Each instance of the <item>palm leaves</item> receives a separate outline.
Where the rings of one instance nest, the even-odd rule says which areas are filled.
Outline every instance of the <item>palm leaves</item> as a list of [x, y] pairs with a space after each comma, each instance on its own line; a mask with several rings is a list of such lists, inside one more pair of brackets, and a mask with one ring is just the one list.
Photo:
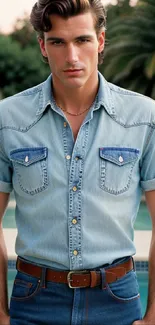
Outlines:
[[109, 81], [113, 82], [123, 87], [140, 92], [153, 98], [155, 98], [155, 0], [139, 0], [135, 8], [128, 14], [125, 13], [116, 18], [112, 21], [110, 20], [107, 34], [108, 44], [105, 50], [105, 57], [103, 66], [101, 67], [101, 71]]

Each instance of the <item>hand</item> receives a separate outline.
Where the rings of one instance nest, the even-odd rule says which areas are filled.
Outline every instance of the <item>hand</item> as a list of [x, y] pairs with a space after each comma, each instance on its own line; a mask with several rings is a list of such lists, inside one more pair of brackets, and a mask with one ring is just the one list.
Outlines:
[[135, 321], [135, 322], [131, 324], [133, 325], [155, 325], [155, 320], [151, 321], [149, 321], [144, 318], [141, 320]]
[[4, 315], [5, 316], [0, 316], [0, 324], [3, 325], [10, 325], [10, 316]]

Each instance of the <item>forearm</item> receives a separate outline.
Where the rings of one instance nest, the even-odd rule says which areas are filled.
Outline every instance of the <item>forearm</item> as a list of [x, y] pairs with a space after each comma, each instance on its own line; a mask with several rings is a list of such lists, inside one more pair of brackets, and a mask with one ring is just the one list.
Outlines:
[[8, 260], [6, 247], [3, 233], [2, 226], [0, 226], [0, 315], [7, 314], [7, 315], [9, 314], [8, 309], [8, 297], [7, 280]]
[[155, 236], [152, 235], [151, 246], [150, 245], [149, 260], [149, 278], [148, 295], [148, 301], [146, 313], [146, 316], [151, 319], [155, 319]]

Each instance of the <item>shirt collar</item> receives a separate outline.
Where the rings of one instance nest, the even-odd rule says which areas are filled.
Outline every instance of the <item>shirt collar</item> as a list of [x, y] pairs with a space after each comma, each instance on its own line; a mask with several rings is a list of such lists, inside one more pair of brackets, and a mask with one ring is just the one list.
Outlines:
[[112, 116], [116, 115], [115, 112], [114, 105], [112, 97], [110, 88], [108, 83], [101, 73], [99, 72], [98, 71], [99, 81], [99, 86], [98, 95], [97, 93], [98, 98], [97, 105], [95, 109], [97, 109], [101, 107], [105, 108], [105, 109], [110, 116]]
[[53, 104], [52, 86], [52, 75], [50, 75], [45, 82], [42, 83], [41, 92], [41, 94], [39, 100], [39, 107], [36, 113], [36, 115], [40, 115], [43, 114], [46, 109], [49, 105], [52, 106]]
[[[95, 111], [101, 107], [105, 108], [105, 109], [110, 116], [115, 116], [115, 110], [110, 88], [108, 83], [100, 72], [98, 72], [99, 80], [99, 87], [97, 97], [97, 102], [94, 108]], [[50, 75], [44, 83], [43, 81], [41, 92], [42, 92], [40, 98], [39, 107], [36, 113], [36, 115], [38, 115], [43, 114], [47, 107], [51, 106], [50, 107], [55, 110], [55, 103], [53, 98], [52, 89], [52, 75]]]

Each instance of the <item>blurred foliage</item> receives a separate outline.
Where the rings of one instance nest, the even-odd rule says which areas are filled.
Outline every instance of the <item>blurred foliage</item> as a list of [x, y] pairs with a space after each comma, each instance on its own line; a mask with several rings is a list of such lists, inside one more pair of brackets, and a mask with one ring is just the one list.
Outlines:
[[0, 34], [0, 98], [7, 97], [31, 87], [32, 87], [45, 80], [50, 73], [49, 65], [44, 63], [41, 55], [35, 32], [33, 30], [29, 22], [27, 16], [23, 19], [18, 19], [14, 27], [13, 32], [9, 35], [4, 35]]
[[[104, 62], [100, 69], [100, 70], [108, 80], [122, 87], [139, 92], [155, 99], [155, 32], [154, 34], [155, 26], [155, 0], [139, 0], [136, 6], [131, 8], [123, 14], [122, 7], [117, 17], [113, 19], [110, 18], [116, 9], [110, 6], [108, 12], [109, 16], [108, 20], [107, 41], [107, 45], [105, 51], [105, 55]], [[127, 5], [128, 1], [124, 1], [124, 5]]]
[[117, 3], [117, 5], [113, 5], [111, 4], [107, 6], [107, 22], [108, 30], [110, 25], [116, 18], [125, 17], [132, 14], [134, 8], [135, 7], [131, 6], [131, 1], [129, 0], [118, 0]]
[[23, 48], [28, 47], [26, 46], [33, 47], [33, 46], [39, 49], [39, 45], [37, 43], [37, 37], [35, 32], [34, 31], [32, 26], [29, 21], [29, 15], [28, 17], [26, 13], [23, 18], [18, 18], [15, 23], [13, 27], [13, 31], [10, 35], [12, 39], [13, 40], [18, 42], [21, 46]]

